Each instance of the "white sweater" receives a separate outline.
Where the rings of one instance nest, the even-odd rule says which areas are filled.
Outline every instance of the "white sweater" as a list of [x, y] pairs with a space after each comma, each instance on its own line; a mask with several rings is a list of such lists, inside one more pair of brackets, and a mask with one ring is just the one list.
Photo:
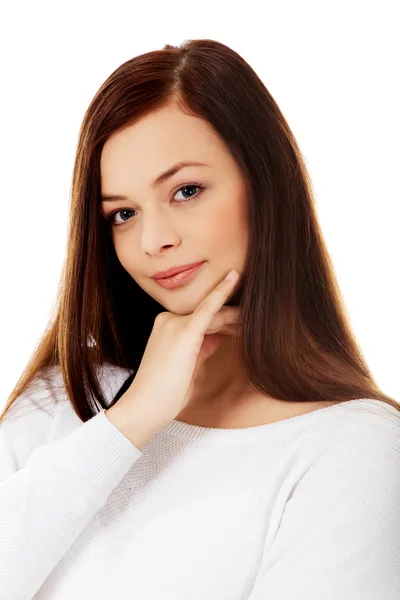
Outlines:
[[[12, 600], [208, 600], [400, 600], [400, 413], [385, 403], [369, 399], [354, 400], [275, 423], [241, 429], [216, 429], [190, 425], [174, 420], [139, 451], [108, 419], [104, 409], [84, 424], [77, 417], [62, 390], [54, 395], [53, 381], [63, 382], [58, 368], [51, 369], [51, 380], [36, 391], [22, 394], [0, 430], [0, 600]], [[101, 384], [109, 403], [131, 372], [105, 364], [101, 370]]]

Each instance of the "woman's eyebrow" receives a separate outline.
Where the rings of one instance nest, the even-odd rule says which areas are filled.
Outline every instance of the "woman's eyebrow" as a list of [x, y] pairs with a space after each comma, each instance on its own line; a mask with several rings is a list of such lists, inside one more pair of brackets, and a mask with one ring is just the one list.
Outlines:
[[[210, 166], [207, 164], [202, 162], [196, 161], [181, 161], [172, 166], [165, 171], [160, 174], [154, 181], [152, 185], [153, 189], [158, 186], [165, 181], [174, 175], [180, 170], [188, 166]], [[129, 198], [125, 196], [121, 195], [106, 194], [102, 194], [101, 198], [103, 202], [109, 202], [123, 200], [129, 200]]]

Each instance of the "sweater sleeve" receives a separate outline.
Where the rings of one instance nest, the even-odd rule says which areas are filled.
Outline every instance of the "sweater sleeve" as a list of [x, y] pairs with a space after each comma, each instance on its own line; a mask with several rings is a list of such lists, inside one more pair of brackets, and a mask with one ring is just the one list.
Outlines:
[[[0, 600], [27, 600], [32, 598], [81, 532], [100, 508], [104, 506], [110, 494], [142, 453], [109, 420], [103, 410], [61, 439], [40, 445], [33, 450], [22, 468], [18, 468], [16, 452], [29, 434], [29, 419], [26, 426], [26, 436], [12, 423], [5, 421], [0, 425]], [[44, 412], [41, 428], [51, 428], [50, 418]]]
[[347, 434], [335, 437], [327, 433], [328, 442], [316, 460], [309, 457], [311, 465], [291, 491], [275, 539], [264, 556], [249, 600], [400, 600], [400, 420], [398, 415], [383, 426], [383, 421], [378, 418], [373, 428], [370, 423], [345, 428]]

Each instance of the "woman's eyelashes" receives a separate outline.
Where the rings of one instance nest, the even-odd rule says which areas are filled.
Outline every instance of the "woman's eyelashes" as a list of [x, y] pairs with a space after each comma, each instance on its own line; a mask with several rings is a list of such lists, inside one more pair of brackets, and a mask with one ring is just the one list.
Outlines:
[[[187, 190], [191, 188], [196, 188], [199, 192], [189, 197], [178, 200], [176, 201], [180, 204], [192, 201], [192, 200], [197, 199], [206, 188], [200, 184], [187, 184], [180, 187], [175, 193], [175, 195], [183, 190]], [[132, 213], [136, 212], [135, 210], [126, 208], [122, 208], [112, 212], [105, 217], [106, 221], [111, 225], [117, 227], [127, 222], [127, 219], [121, 223], [115, 223], [115, 217], [120, 213]]]

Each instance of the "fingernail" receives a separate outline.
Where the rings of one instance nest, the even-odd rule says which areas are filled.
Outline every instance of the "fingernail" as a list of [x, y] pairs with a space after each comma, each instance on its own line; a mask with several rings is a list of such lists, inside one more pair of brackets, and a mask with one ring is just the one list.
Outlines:
[[225, 280], [231, 280], [235, 278], [237, 274], [237, 271], [233, 269], [233, 270], [230, 271], [226, 277]]

